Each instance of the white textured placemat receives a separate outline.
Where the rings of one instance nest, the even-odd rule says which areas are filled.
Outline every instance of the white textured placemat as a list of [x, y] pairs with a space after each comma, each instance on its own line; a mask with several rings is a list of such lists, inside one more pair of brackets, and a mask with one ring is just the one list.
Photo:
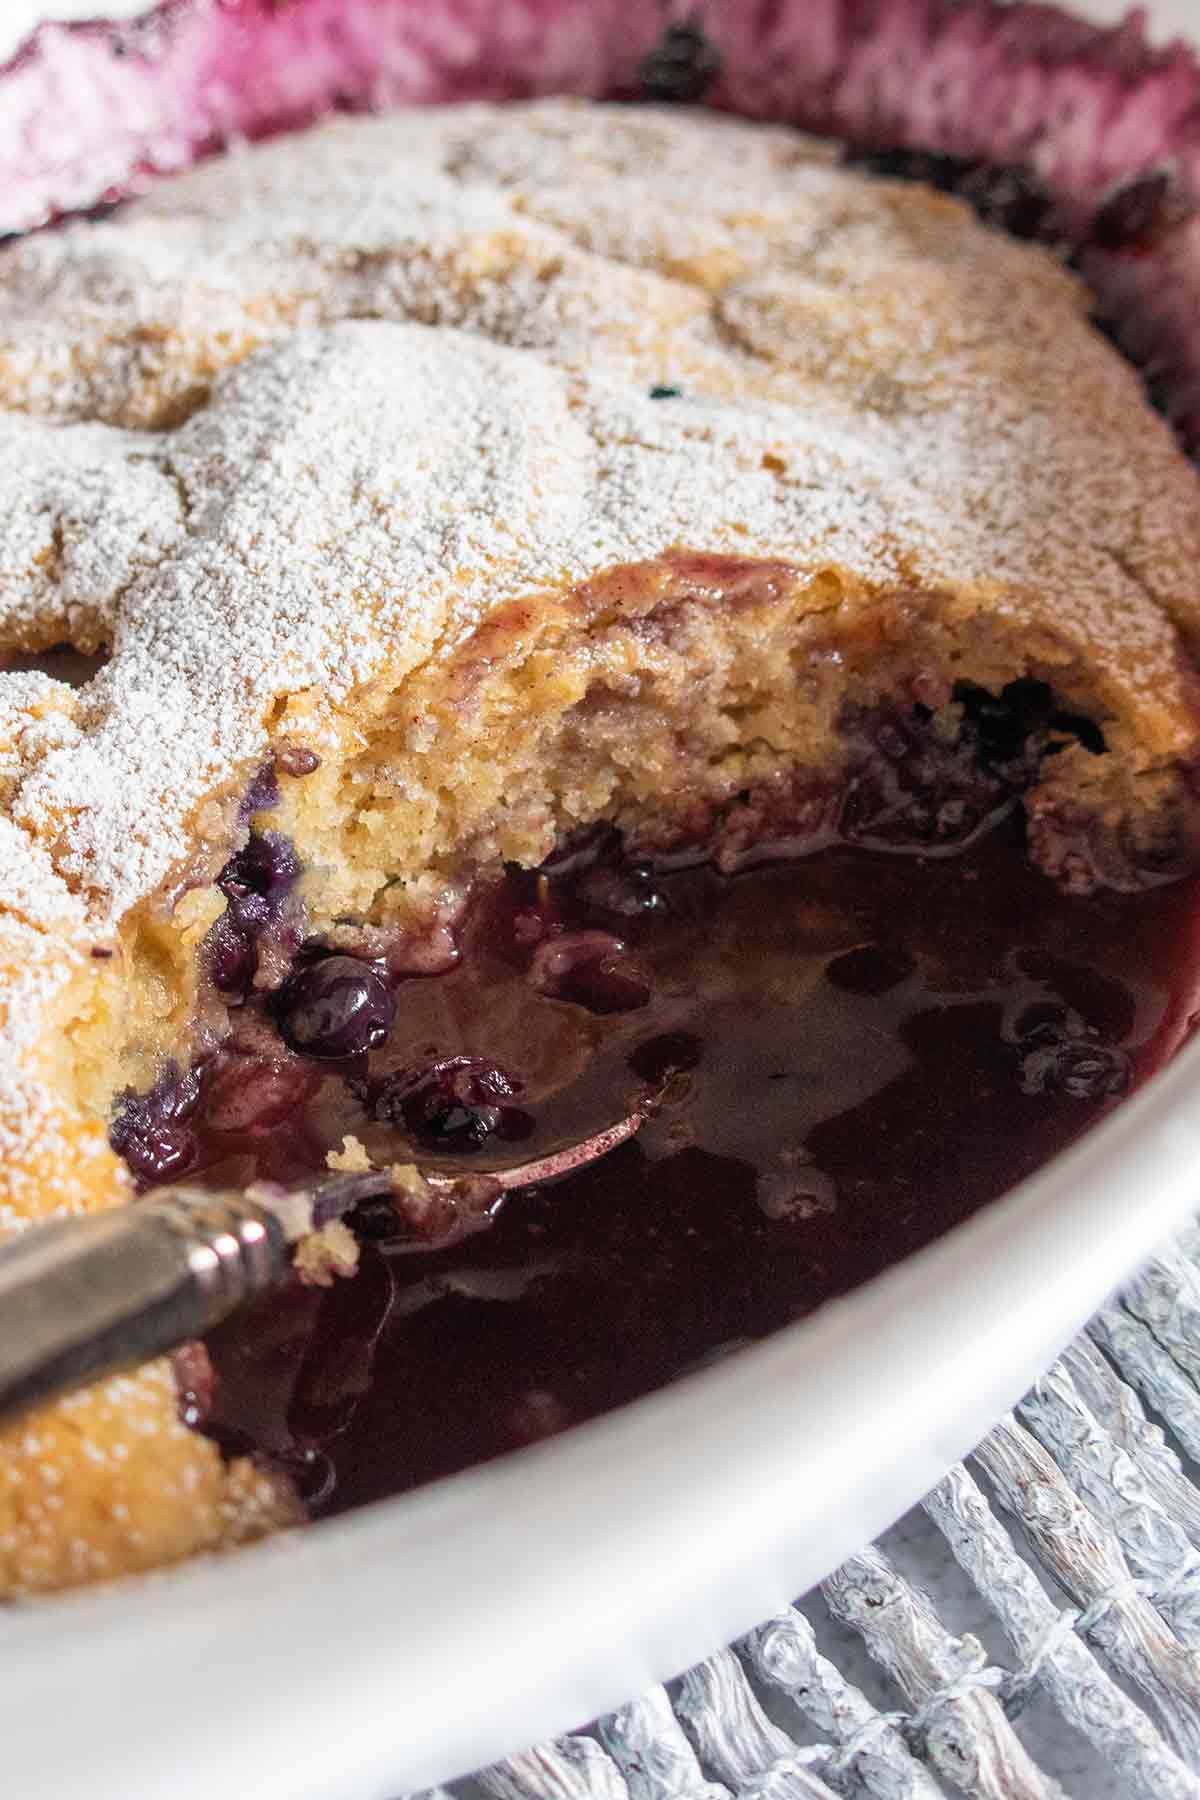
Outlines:
[[465, 1800], [907, 1800], [959, 1794], [1005, 1800], [1200, 1800], [1200, 1228], [1152, 1261], [978, 1449], [878, 1543], [849, 1560], [816, 1591], [687, 1674], [580, 1732], [514, 1755], [451, 1790]]

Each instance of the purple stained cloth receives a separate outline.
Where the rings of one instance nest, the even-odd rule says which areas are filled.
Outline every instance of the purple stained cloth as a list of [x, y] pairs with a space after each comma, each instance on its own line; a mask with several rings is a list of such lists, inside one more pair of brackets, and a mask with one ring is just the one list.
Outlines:
[[[332, 109], [561, 93], [633, 97], [641, 65], [664, 29], [661, 0], [288, 0], [168, 0], [143, 18], [123, 25], [43, 25], [0, 75], [0, 231], [27, 229], [59, 214], [114, 200], [228, 140], [302, 125]], [[1029, 167], [1052, 196], [1059, 235], [1083, 243], [1089, 223], [1114, 187], [1169, 164], [1182, 190], [1200, 194], [1200, 64], [1183, 45], [1151, 49], [1140, 13], [1111, 30], [1086, 24], [1051, 6], [978, 0], [706, 0], [702, 21], [721, 63], [705, 100], [724, 109], [840, 135], [858, 147], [920, 147], [955, 157]], [[1192, 220], [1160, 245], [1084, 250], [1080, 259], [1123, 345], [1145, 367], [1186, 441], [1200, 444], [1200, 221]]]

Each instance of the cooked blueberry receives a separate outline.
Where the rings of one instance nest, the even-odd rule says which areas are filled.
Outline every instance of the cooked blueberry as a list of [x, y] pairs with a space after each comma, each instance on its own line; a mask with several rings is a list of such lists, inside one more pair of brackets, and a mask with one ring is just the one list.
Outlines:
[[650, 984], [623, 940], [603, 931], [579, 931], [550, 938], [538, 947], [530, 965], [530, 979], [534, 987], [550, 997], [578, 1004], [599, 1015], [638, 1009], [650, 999]]
[[997, 764], [983, 748], [975, 715], [993, 700], [983, 689], [959, 689], [954, 694], [963, 710], [959, 719], [949, 712], [936, 716], [924, 705], [847, 710], [840, 724], [852, 747], [852, 771], [840, 804], [839, 829], [851, 843], [948, 846], [967, 842], [989, 817], [1009, 806], [1035, 770], [1036, 762], [1024, 758], [1025, 737], [1014, 727], [1015, 707], [997, 702], [1006, 753], [1011, 739], [1015, 760]]
[[233, 926], [252, 938], [260, 935], [267, 929], [275, 915], [276, 907], [267, 895], [251, 890], [242, 893], [231, 887], [229, 894], [228, 914]]
[[279, 792], [273, 759], [268, 759], [260, 768], [252, 779], [243, 798], [239, 811], [239, 815], [243, 823], [259, 812], [269, 810], [278, 804]]
[[254, 942], [279, 916], [284, 899], [299, 876], [300, 865], [287, 838], [278, 833], [251, 833], [245, 845], [227, 862], [216, 882], [227, 899], [226, 911], [210, 931], [206, 949], [209, 972], [218, 991], [229, 996], [246, 996], [258, 965]]
[[682, 396], [682, 390], [677, 387], [659, 384], [653, 384], [649, 391], [649, 399], [658, 400], [678, 398]]
[[506, 1140], [528, 1136], [534, 1122], [522, 1109], [505, 1104], [520, 1091], [520, 1084], [498, 1065], [481, 1058], [465, 1055], [421, 1064], [386, 1077], [369, 1096], [368, 1109], [374, 1119], [396, 1125], [427, 1146], [449, 1152], [471, 1152], [479, 1149], [494, 1135]]
[[841, 724], [857, 754], [841, 810], [841, 832], [852, 842], [947, 846], [967, 842], [989, 817], [1009, 808], [1035, 777], [1041, 758], [1073, 739], [1097, 755], [1105, 749], [1103, 734], [1092, 720], [1057, 709], [1052, 689], [1044, 683], [1024, 676], [1004, 685], [998, 694], [964, 681], [952, 689], [959, 719], [918, 704], [906, 710], [887, 708], [845, 713]]
[[1097, 1101], [1117, 1095], [1128, 1086], [1131, 1070], [1129, 1056], [1118, 1047], [1093, 1038], [1073, 1038], [1043, 1043], [1028, 1051], [1021, 1061], [1021, 1088], [1027, 1094], [1060, 1092], [1083, 1101]]
[[197, 1150], [194, 1134], [186, 1127], [152, 1129], [131, 1135], [124, 1148], [116, 1146], [133, 1174], [145, 1182], [165, 1181], [184, 1173], [194, 1162]]
[[194, 1071], [182, 1072], [170, 1067], [149, 1091], [140, 1095], [128, 1091], [120, 1097], [109, 1131], [110, 1145], [123, 1158], [131, 1171], [144, 1182], [162, 1181], [183, 1172], [195, 1159], [196, 1145], [191, 1129], [185, 1122], [196, 1108], [200, 1090], [199, 1075]]
[[171, 1064], [147, 1092], [138, 1095], [129, 1090], [120, 1097], [118, 1120], [144, 1121], [167, 1125], [189, 1118], [194, 1111], [200, 1095], [200, 1077], [196, 1070], [181, 1071]]
[[1039, 236], [1048, 222], [1051, 206], [1050, 197], [1032, 172], [1020, 166], [992, 164], [919, 150], [900, 148], [864, 153], [852, 152], [848, 160], [872, 173], [898, 180], [915, 181], [964, 199], [984, 222], [1021, 239]]
[[235, 925], [227, 913], [216, 920], [208, 935], [205, 946], [205, 960], [209, 975], [217, 991], [229, 997], [243, 997], [250, 991], [257, 965], [257, 954], [252, 937]]
[[667, 24], [656, 46], [643, 59], [636, 70], [641, 97], [651, 101], [690, 104], [700, 100], [720, 70], [720, 55], [696, 20], [681, 20]]
[[275, 1000], [276, 1017], [282, 1037], [294, 1050], [323, 1059], [337, 1059], [362, 1054], [384, 1039], [394, 1018], [395, 1002], [386, 978], [373, 965], [353, 956], [333, 955], [307, 965], [287, 979]]
[[499, 1108], [488, 1105], [476, 1107], [452, 1103], [444, 1107], [437, 1106], [424, 1118], [410, 1126], [413, 1134], [431, 1146], [451, 1151], [470, 1152], [480, 1148], [499, 1128], [501, 1113]]
[[1170, 170], [1160, 169], [1140, 176], [1118, 188], [1108, 196], [1096, 213], [1091, 232], [1093, 241], [1104, 248], [1145, 250], [1155, 247], [1166, 236], [1193, 216], [1196, 205]]
[[227, 897], [227, 912], [233, 924], [251, 936], [258, 935], [277, 914], [282, 901], [300, 875], [300, 865], [288, 839], [276, 832], [252, 833], [243, 847], [232, 857], [218, 876], [217, 885]]
[[916, 966], [914, 958], [905, 950], [880, 944], [861, 945], [833, 958], [827, 966], [826, 975], [833, 985], [851, 993], [863, 995], [880, 995], [903, 982], [912, 974]]
[[165, 1086], [161, 1104], [164, 1108], [166, 1116], [173, 1121], [190, 1118], [195, 1111], [201, 1095], [201, 1078], [198, 1068], [192, 1068], [185, 1071], [172, 1073], [170, 1080]]

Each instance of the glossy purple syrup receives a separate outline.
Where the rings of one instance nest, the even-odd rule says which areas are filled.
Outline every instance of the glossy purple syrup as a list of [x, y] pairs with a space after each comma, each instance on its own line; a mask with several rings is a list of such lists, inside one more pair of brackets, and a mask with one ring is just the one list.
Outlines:
[[[1197, 951], [1195, 879], [1132, 895], [1061, 896], [1023, 861], [1015, 817], [950, 860], [840, 848], [726, 877], [704, 867], [654, 877], [654, 906], [626, 904], [648, 881], [611, 858], [549, 880], [516, 874], [477, 903], [454, 972], [400, 982], [387, 1041], [341, 1066], [305, 1060], [297, 1104], [243, 1131], [214, 1131], [204, 1102], [190, 1119], [206, 1180], [299, 1174], [348, 1131], [389, 1160], [426, 1157], [403, 1103], [441, 1079], [447, 1100], [490, 1118], [517, 1102], [529, 1133], [518, 1144], [482, 1131], [472, 1149], [472, 1168], [533, 1155], [609, 1120], [646, 1081], [666, 1081], [664, 1103], [632, 1142], [550, 1187], [510, 1193], [489, 1229], [449, 1248], [429, 1248], [383, 1206], [363, 1211], [361, 1273], [326, 1290], [292, 1286], [209, 1339], [214, 1380], [205, 1425], [227, 1448], [265, 1451], [294, 1474], [314, 1513], [337, 1512], [464, 1468], [605, 1411], [780, 1327], [888, 1267], [1021, 1180], [1105, 1114], [1175, 1046], [1184, 1031]], [[529, 977], [539, 923], [557, 933], [611, 932], [644, 975], [649, 998], [635, 1009], [605, 1012], [543, 993]], [[227, 1055], [205, 1094], [239, 1087]]]

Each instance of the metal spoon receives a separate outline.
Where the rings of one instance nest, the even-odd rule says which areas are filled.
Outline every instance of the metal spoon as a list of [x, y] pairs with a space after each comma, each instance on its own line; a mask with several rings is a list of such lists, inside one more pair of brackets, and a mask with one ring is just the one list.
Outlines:
[[[124, 1369], [202, 1335], [281, 1280], [290, 1267], [292, 1245], [364, 1201], [397, 1193], [389, 1170], [326, 1176], [293, 1190], [261, 1182], [242, 1193], [180, 1186], [159, 1190], [132, 1205], [33, 1227], [0, 1250], [0, 1418], [5, 1418], [88, 1381]], [[597, 1134], [544, 1156], [484, 1174], [441, 1168], [420, 1171], [430, 1190], [449, 1196], [468, 1189], [477, 1204], [482, 1183], [497, 1197], [506, 1190], [544, 1183], [600, 1158], [636, 1133], [646, 1115], [646, 1101]]]

